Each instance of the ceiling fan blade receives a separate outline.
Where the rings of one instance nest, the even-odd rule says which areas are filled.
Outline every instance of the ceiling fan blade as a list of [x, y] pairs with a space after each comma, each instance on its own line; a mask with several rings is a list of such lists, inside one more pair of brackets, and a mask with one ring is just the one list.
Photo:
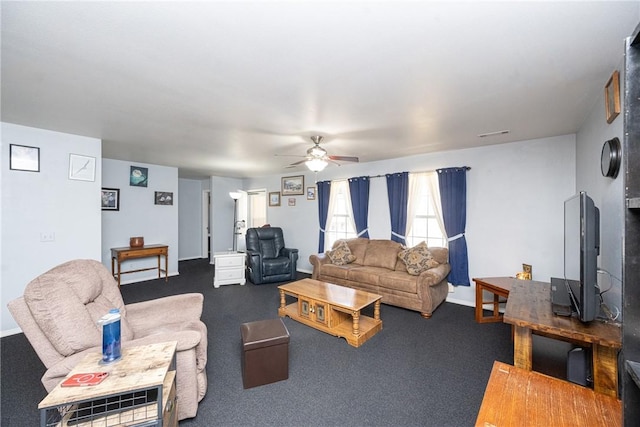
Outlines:
[[332, 160], [342, 161], [353, 162], [359, 162], [359, 158], [358, 157], [348, 156], [327, 156]]
[[293, 157], [306, 158], [306, 156], [298, 155], [294, 155], [278, 154], [274, 154], [274, 156], [283, 157]]
[[289, 165], [290, 166], [295, 166], [303, 163], [307, 161], [306, 157], [304, 160], [301, 160], [297, 162], [295, 162]]

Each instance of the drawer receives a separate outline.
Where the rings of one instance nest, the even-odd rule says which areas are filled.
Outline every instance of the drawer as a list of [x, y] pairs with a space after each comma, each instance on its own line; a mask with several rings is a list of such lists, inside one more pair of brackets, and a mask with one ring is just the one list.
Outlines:
[[230, 257], [225, 257], [215, 258], [215, 263], [216, 267], [220, 268], [229, 267], [237, 267], [244, 266], [244, 256], [234, 256]]
[[217, 281], [233, 279], [244, 279], [244, 268], [235, 268], [231, 269], [216, 269], [215, 274], [215, 278]]

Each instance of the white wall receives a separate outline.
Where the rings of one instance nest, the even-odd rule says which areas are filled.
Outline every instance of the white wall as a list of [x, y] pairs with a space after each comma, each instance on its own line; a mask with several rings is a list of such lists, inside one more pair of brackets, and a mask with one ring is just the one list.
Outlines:
[[[229, 192], [235, 191], [243, 189], [243, 183], [242, 179], [212, 176], [210, 180], [211, 198], [211, 240], [212, 252], [227, 251], [233, 247], [233, 230], [234, 200], [229, 196]], [[213, 256], [211, 261], [213, 264]]]
[[[622, 250], [623, 238], [622, 234], [624, 219], [624, 189], [622, 171], [615, 179], [601, 176], [600, 159], [602, 147], [605, 141], [617, 137], [623, 143], [623, 132], [624, 116], [623, 111], [610, 125], [606, 122], [605, 113], [604, 90], [602, 95], [596, 100], [586, 121], [577, 134], [577, 186], [576, 191], [586, 191], [600, 210], [600, 255], [598, 259], [599, 267], [611, 273], [614, 278], [610, 279], [609, 275], [599, 274], [598, 279], [601, 289], [613, 288], [604, 294], [605, 303], [615, 312], [615, 308], [622, 310], [622, 288], [621, 284], [622, 272]], [[622, 60], [617, 68], [620, 72], [620, 83], [624, 85], [624, 68]], [[621, 85], [621, 105], [624, 101], [624, 89]], [[606, 81], [601, 85], [604, 88]]]
[[[2, 123], [2, 136], [0, 145], [2, 218], [0, 243], [2, 247], [0, 280], [1, 298], [1, 325], [2, 335], [15, 332], [18, 327], [5, 306], [9, 301], [22, 295], [25, 287], [31, 280], [53, 267], [67, 261], [80, 258], [101, 260], [100, 208], [101, 166], [101, 141], [97, 139]], [[40, 172], [30, 172], [9, 170], [9, 144], [27, 145], [40, 148]], [[70, 153], [96, 157], [95, 182], [69, 180], [69, 157]], [[54, 233], [55, 241], [41, 242], [41, 233]]]
[[[130, 162], [108, 159], [103, 159], [103, 170], [102, 185], [107, 188], [116, 188], [120, 190], [120, 211], [102, 211], [102, 238], [101, 259], [104, 265], [111, 269], [111, 248], [129, 246], [129, 238], [135, 236], [143, 236], [146, 244], [169, 244], [169, 275], [177, 275], [179, 247], [178, 230], [178, 208], [180, 201], [177, 168], [134, 162]], [[148, 187], [129, 186], [130, 166], [139, 166], [148, 168]], [[123, 271], [152, 267], [158, 264], [156, 258], [143, 258], [126, 261], [123, 265]], [[157, 271], [150, 270], [123, 275], [121, 284], [157, 278]], [[154, 205], [154, 196], [156, 191], [173, 192], [174, 200], [173, 205]]]
[[184, 260], [207, 257], [207, 254], [202, 254], [202, 235], [203, 231], [202, 204], [202, 195], [203, 189], [201, 180], [179, 179], [178, 183], [179, 187], [180, 200], [178, 212], [179, 212], [179, 260]]
[[[385, 161], [329, 167], [319, 174], [305, 173], [305, 187], [312, 186], [316, 180], [340, 179], [362, 175], [383, 175], [387, 173], [405, 171], [416, 172], [454, 166], [470, 166], [467, 177], [467, 234], [470, 278], [477, 277], [513, 275], [521, 270], [522, 263], [533, 264], [533, 279], [545, 281], [563, 270], [563, 201], [575, 191], [575, 135], [555, 137], [469, 149], [415, 156]], [[309, 201], [303, 196], [293, 196], [296, 200], [295, 206], [288, 206], [288, 197], [282, 197], [281, 206], [268, 208], [268, 222], [284, 229], [286, 246], [299, 248], [300, 257], [298, 267], [300, 271], [312, 271], [307, 257], [318, 250], [318, 220], [317, 201]], [[371, 239], [390, 239], [389, 217], [385, 178], [376, 178], [371, 180], [369, 214], [369, 230]], [[281, 175], [245, 180], [245, 188], [264, 186], [270, 191], [280, 191]], [[448, 300], [470, 305], [475, 304], [475, 289], [472, 281], [472, 287], [457, 287]]]

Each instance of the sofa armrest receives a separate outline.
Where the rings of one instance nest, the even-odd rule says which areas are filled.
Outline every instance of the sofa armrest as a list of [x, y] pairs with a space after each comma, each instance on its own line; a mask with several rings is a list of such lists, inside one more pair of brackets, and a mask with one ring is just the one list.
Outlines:
[[420, 286], [434, 286], [445, 280], [451, 269], [450, 264], [446, 263], [445, 264], [441, 264], [436, 267], [427, 270], [421, 273], [418, 280]]
[[165, 297], [152, 300], [129, 304], [125, 306], [126, 312], [126, 319], [134, 332], [148, 330], [158, 325], [173, 323], [181, 323], [199, 320], [202, 314], [204, 298], [202, 294], [196, 293], [187, 293], [178, 295]]
[[330, 264], [331, 262], [330, 258], [324, 253], [317, 254], [311, 254], [309, 257], [309, 262], [313, 265], [312, 279], [318, 280], [319, 275], [320, 267], [325, 264]]

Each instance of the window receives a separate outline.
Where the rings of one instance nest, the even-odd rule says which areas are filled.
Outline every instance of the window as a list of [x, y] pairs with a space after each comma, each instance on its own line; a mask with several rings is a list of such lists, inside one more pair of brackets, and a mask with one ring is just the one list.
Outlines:
[[408, 247], [412, 247], [423, 241], [426, 241], [428, 247], [447, 247], [447, 240], [442, 223], [439, 204], [439, 193], [437, 190], [437, 175], [430, 173], [419, 173], [417, 174], [410, 174], [410, 200], [408, 206], [408, 218], [406, 242]]
[[346, 239], [355, 238], [357, 235], [353, 218], [348, 181], [332, 181], [327, 222], [327, 227], [325, 237], [325, 250], [331, 249], [335, 241], [341, 239]]

